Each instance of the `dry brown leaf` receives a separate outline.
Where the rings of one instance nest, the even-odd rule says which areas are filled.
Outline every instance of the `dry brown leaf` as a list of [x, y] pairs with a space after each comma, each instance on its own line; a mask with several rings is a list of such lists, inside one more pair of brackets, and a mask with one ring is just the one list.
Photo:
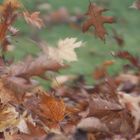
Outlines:
[[37, 115], [39, 116], [40, 120], [47, 124], [50, 127], [56, 127], [60, 121], [62, 121], [64, 118], [65, 112], [65, 108], [66, 108], [64, 103], [63, 100], [59, 99], [57, 99], [54, 97], [50, 96], [45, 93], [40, 93], [39, 97], [38, 98], [34, 98], [34, 97], [28, 100], [27, 101], [25, 104], [26, 107], [32, 111]]
[[33, 76], [39, 76], [43, 75], [46, 71], [58, 71], [60, 69], [65, 67], [66, 66], [59, 64], [57, 61], [50, 59], [49, 60], [45, 54], [41, 54], [40, 56], [34, 59], [30, 59], [20, 63], [11, 65], [9, 68], [9, 73], [13, 76], [18, 77], [22, 77], [26, 79], [28, 79]]
[[30, 14], [28, 11], [24, 11], [26, 12], [23, 12], [23, 16], [24, 16], [26, 22], [34, 26], [39, 28], [39, 29], [44, 26], [43, 20], [39, 17], [40, 13], [41, 12], [34, 12]]
[[64, 119], [65, 111], [65, 105], [63, 101], [58, 99], [54, 99], [56, 98], [49, 96], [44, 96], [46, 95], [42, 96], [41, 103], [40, 101], [39, 106], [41, 110], [44, 110], [44, 115], [51, 120], [55, 122], [58, 122], [63, 120]]
[[91, 26], [94, 26], [95, 28], [95, 35], [99, 37], [100, 39], [105, 40], [105, 36], [107, 33], [107, 32], [104, 26], [102, 26], [106, 23], [111, 23], [115, 22], [115, 19], [112, 17], [103, 16], [102, 13], [106, 11], [107, 11], [107, 9], [100, 7], [99, 7], [94, 3], [90, 3], [89, 8], [87, 13], [87, 17], [88, 15], [89, 17], [85, 22], [83, 25], [83, 32], [84, 32], [88, 31]]
[[103, 99], [97, 96], [97, 98], [93, 97], [91, 99], [89, 103], [89, 115], [87, 116], [93, 116], [101, 118], [105, 116], [110, 113], [114, 112], [114, 111], [118, 112], [124, 109], [123, 108], [120, 104], [119, 104], [116, 102], [111, 100], [111, 99], [109, 100]]

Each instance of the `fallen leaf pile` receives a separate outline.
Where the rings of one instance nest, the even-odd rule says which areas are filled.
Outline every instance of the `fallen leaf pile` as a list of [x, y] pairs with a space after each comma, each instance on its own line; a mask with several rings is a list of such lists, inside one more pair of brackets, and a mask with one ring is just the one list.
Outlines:
[[[89, 134], [96, 140], [117, 140], [121, 139], [128, 140], [126, 139], [133, 140], [139, 140], [136, 138], [140, 133], [139, 105], [140, 101], [139, 92], [140, 92], [139, 85], [139, 76], [127, 73], [128, 74], [122, 74], [118, 76], [114, 77], [105, 76], [102, 80], [92, 87], [88, 87], [80, 77], [77, 77], [77, 80], [74, 80], [72, 84], [66, 84], [59, 87], [55, 88], [56, 95], [64, 98], [66, 105], [72, 108], [68, 108], [69, 114], [69, 118], [67, 123], [61, 126], [63, 129], [66, 136], [71, 139], [78, 140], [84, 136], [83, 140], [88, 140]], [[128, 83], [130, 89], [129, 93], [126, 86]], [[78, 136], [80, 138], [77, 138], [77, 134]]]

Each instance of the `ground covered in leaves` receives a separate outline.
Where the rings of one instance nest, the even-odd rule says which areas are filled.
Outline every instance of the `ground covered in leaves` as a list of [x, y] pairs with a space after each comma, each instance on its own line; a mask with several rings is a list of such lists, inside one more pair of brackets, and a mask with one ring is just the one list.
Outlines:
[[[28, 62], [32, 67], [27, 68], [27, 64], [20, 64], [16, 66], [12, 66], [8, 71], [7, 68], [3, 67], [4, 68], [1, 72], [3, 73], [1, 79], [0, 84], [1, 92], [0, 90], [1, 103], [0, 122], [1, 140], [5, 139], [8, 140], [16, 140], [20, 139], [25, 140], [72, 140], [138, 140], [140, 137], [140, 95], [139, 97], [140, 89], [139, 85], [140, 83], [140, 76], [138, 72], [135, 73], [126, 71], [115, 77], [110, 77], [109, 75], [100, 69], [100, 75], [102, 71], [102, 75], [96, 76], [97, 81], [95, 85], [91, 86], [86, 85], [83, 76], [73, 76], [71, 75], [56, 77], [52, 83], [52, 89], [48, 91], [43, 90], [42, 87], [35, 85], [34, 81], [29, 77], [34, 73], [30, 73], [33, 67], [36, 60]], [[20, 68], [24, 68], [23, 65], [26, 69], [22, 74]], [[58, 70], [59, 66], [54, 68], [54, 64], [51, 69]], [[106, 65], [111, 62], [105, 62], [101, 68]], [[94, 72], [97, 74], [99, 70]], [[28, 79], [26, 79], [26, 75], [28, 75]], [[41, 70], [42, 68], [37, 69]]]
[[[70, 62], [78, 61], [78, 58], [75, 49], [79, 49], [85, 44], [76, 38], [67, 38], [59, 40], [55, 48], [45, 42], [39, 40], [39, 43], [36, 43], [39, 49], [38, 54], [34, 57], [30, 55], [25, 57], [22, 61], [16, 62], [12, 59], [8, 59], [4, 56], [9, 50], [13, 49], [11, 39], [18, 35], [19, 30], [12, 26], [15, 21], [19, 18], [23, 18], [27, 24], [28, 24], [39, 29], [45, 26], [44, 22], [40, 17], [40, 12], [30, 12], [17, 0], [4, 0], [0, 7], [0, 43], [1, 47], [0, 66], [0, 140], [139, 140], [140, 138], [140, 58], [127, 51], [120, 49], [119, 51], [111, 52], [112, 57], [121, 59], [127, 61], [127, 65], [123, 65], [122, 70], [116, 76], [111, 76], [108, 71], [109, 67], [116, 64], [113, 60], [107, 60], [98, 65], [92, 73], [91, 78], [96, 82], [90, 86], [86, 84], [84, 75], [67, 75], [55, 76], [54, 73], [59, 74], [60, 69], [70, 69]], [[114, 23], [116, 19], [112, 16], [105, 16], [101, 14], [108, 10], [93, 3], [89, 2], [88, 12], [84, 18], [83, 26], [77, 29], [79, 29], [93, 34], [93, 30], [89, 30], [91, 26], [93, 26], [95, 35], [103, 41], [105, 42], [105, 35], [107, 35], [107, 30], [104, 25], [106, 23]], [[51, 88], [46, 91], [39, 82], [38, 78], [51, 82]], [[114, 29], [113, 31], [116, 39], [119, 46], [123, 45], [123, 41]], [[139, 11], [139, 4], [137, 0], [131, 6]]]

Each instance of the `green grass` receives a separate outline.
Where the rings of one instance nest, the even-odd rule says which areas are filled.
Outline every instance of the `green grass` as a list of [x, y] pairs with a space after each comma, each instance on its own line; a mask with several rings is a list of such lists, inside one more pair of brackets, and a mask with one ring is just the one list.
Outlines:
[[[140, 25], [140, 11], [134, 10], [135, 9], [131, 9], [128, 7], [132, 4], [133, 0], [107, 0], [111, 3], [106, 7], [110, 9], [106, 14], [115, 16], [117, 19], [118, 23], [110, 25], [106, 25], [109, 35], [106, 39], [106, 43], [103, 42], [99, 39], [95, 38], [95, 35], [83, 34], [82, 31], [75, 30], [66, 25], [58, 25], [49, 30], [49, 27], [46, 27], [37, 33], [45, 40], [49, 43], [52, 44], [56, 44], [59, 39], [63, 39], [66, 37], [76, 37], [84, 42], [85, 42], [85, 46], [83, 48], [79, 49], [76, 50], [79, 58], [78, 62], [71, 63], [71, 68], [61, 72], [61, 73], [70, 74], [68, 73], [77, 74], [84, 74], [86, 78], [88, 83], [92, 83], [93, 79], [92, 77], [92, 73], [95, 67], [103, 62], [103, 61], [112, 59], [116, 61], [115, 65], [111, 66], [109, 70], [110, 74], [115, 74], [119, 72], [121, 70], [121, 66], [127, 62], [112, 57], [110, 52], [113, 51], [118, 50], [119, 48], [115, 42], [112, 37], [112, 28], [116, 28], [117, 32], [123, 35], [125, 39], [125, 45], [124, 50], [128, 50], [134, 54], [139, 55], [140, 51], [140, 29], [139, 31]], [[16, 26], [20, 29], [23, 34], [24, 35], [19, 37], [14, 41], [13, 42], [16, 47], [16, 51], [13, 53], [9, 54], [9, 56], [15, 56], [16, 60], [18, 60], [22, 58], [26, 55], [31, 53], [31, 54], [35, 55], [39, 51], [38, 50], [37, 46], [30, 41], [28, 37], [34, 29], [27, 25], [25, 23], [22, 19], [16, 23]], [[53, 9], [57, 9], [62, 6], [64, 6], [68, 8], [71, 12], [72, 13], [76, 8], [80, 8], [81, 12], [85, 13], [87, 9], [88, 5], [88, 0], [78, 0], [80, 1], [72, 0], [48, 0], [48, 1], [51, 5]], [[26, 4], [27, 9], [29, 8], [33, 10], [35, 6], [34, 1], [35, 0], [24, 0], [25, 6]], [[95, 0], [98, 2], [101, 0]], [[46, 0], [42, 0], [42, 2], [44, 1]]]

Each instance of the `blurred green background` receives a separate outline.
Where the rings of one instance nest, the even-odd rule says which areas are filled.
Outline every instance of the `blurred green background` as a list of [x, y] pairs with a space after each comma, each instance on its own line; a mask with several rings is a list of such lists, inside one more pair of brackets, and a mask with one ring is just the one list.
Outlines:
[[[139, 31], [140, 25], [140, 11], [128, 7], [132, 4], [134, 0], [90, 0], [104, 6], [110, 10], [104, 14], [106, 15], [115, 16], [118, 22], [114, 24], [106, 24], [105, 26], [109, 34], [106, 38], [106, 42], [105, 43], [99, 39], [94, 36], [87, 33], [83, 34], [82, 31], [74, 29], [69, 26], [65, 24], [60, 24], [55, 26], [51, 28], [47, 26], [42, 29], [37, 31], [38, 36], [43, 40], [47, 41], [48, 43], [53, 45], [57, 44], [59, 39], [63, 39], [67, 37], [76, 37], [81, 40], [85, 43], [84, 47], [76, 50], [78, 57], [78, 61], [71, 64], [71, 68], [59, 73], [66, 74], [81, 74], [86, 76], [87, 83], [92, 83], [93, 80], [92, 75], [93, 71], [97, 65], [100, 65], [103, 61], [108, 60], [115, 60], [115, 65], [111, 66], [109, 69], [110, 74], [117, 74], [122, 68], [121, 66], [128, 62], [123, 60], [112, 57], [111, 52], [118, 50], [129, 50], [132, 54], [139, 55], [140, 51], [140, 29]], [[36, 44], [32, 42], [29, 38], [35, 29], [25, 23], [24, 19], [19, 19], [14, 26], [21, 30], [21, 35], [14, 39], [13, 43], [16, 47], [15, 51], [8, 54], [7, 57], [11, 57], [14, 56], [16, 60], [22, 59], [25, 55], [30, 54], [36, 55], [39, 49]], [[33, 0], [20, 0], [24, 3], [25, 7], [31, 11], [38, 11], [38, 4], [45, 4], [46, 2], [50, 4], [52, 8], [51, 11], [56, 10], [60, 8], [60, 7], [64, 7], [68, 9], [72, 15], [78, 8], [82, 14], [86, 12], [89, 4], [89, 0], [37, 0], [39, 1]], [[125, 43], [124, 48], [119, 48], [117, 44], [113, 38], [112, 28], [114, 28], [118, 33], [124, 37]], [[41, 9], [41, 15], [48, 15], [47, 11]]]

